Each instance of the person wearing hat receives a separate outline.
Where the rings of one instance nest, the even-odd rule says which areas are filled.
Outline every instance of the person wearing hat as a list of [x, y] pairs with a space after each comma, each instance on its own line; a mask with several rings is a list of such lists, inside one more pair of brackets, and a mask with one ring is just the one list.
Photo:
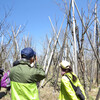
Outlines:
[[[77, 87], [78, 86], [79, 86], [82, 93], [84, 97], [84, 100], [86, 100], [86, 96], [83, 88], [79, 80], [76, 75], [72, 72], [72, 68], [70, 62], [63, 60], [65, 61], [62, 61], [59, 65], [60, 68], [61, 66], [61, 73], [62, 77], [61, 82], [61, 87], [60, 91], [59, 98], [58, 100], [82, 100], [78, 97], [77, 96], [75, 92], [75, 90], [74, 90], [72, 85], [73, 84], [74, 85]], [[71, 81], [72, 83], [71, 85]]]
[[37, 85], [36, 83], [41, 81], [41, 80], [45, 78], [45, 74], [44, 70], [40, 66], [36, 64], [36, 53], [32, 48], [28, 47], [26, 48], [24, 48], [21, 52], [21, 60], [17, 61], [16, 60], [13, 64], [14, 68], [13, 66], [10, 70], [10, 74], [11, 88], [11, 99], [14, 100], [39, 100], [38, 89], [37, 90]]

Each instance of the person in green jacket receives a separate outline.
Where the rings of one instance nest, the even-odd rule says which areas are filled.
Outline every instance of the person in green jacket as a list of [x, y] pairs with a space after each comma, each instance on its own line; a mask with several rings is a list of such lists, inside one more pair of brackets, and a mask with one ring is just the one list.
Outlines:
[[36, 63], [36, 53], [32, 48], [28, 47], [26, 48], [24, 48], [21, 52], [21, 60], [14, 62], [13, 66], [15, 66], [10, 69], [10, 74], [9, 78], [10, 76], [11, 86], [11, 99], [14, 100], [39, 100], [39, 98], [37, 86], [37, 82], [39, 82], [43, 79], [45, 78], [45, 73], [43, 69]]
[[[85, 99], [83, 100], [86, 100], [86, 96], [83, 88], [79, 80], [76, 75], [72, 72], [72, 68], [70, 64], [70, 62], [66, 61], [62, 61], [59, 65], [60, 68], [61, 66], [61, 73], [62, 77], [61, 82], [61, 87], [60, 91], [59, 98], [58, 100], [82, 100], [78, 97], [77, 96], [70, 82], [70, 80], [73, 84], [74, 85], [77, 87], [78, 86], [79, 86], [83, 95]], [[67, 78], [66, 76], [67, 74]]]

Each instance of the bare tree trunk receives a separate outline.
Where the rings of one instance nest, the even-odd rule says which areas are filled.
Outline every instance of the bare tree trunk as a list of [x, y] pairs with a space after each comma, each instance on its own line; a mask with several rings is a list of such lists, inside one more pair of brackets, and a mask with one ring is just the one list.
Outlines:
[[44, 64], [43, 68], [45, 71], [47, 62], [47, 57], [49, 50], [49, 49], [51, 42], [51, 38], [50, 38], [48, 46], [46, 53], [45, 59], [44, 60]]
[[97, 94], [96, 99], [97, 100], [99, 100], [100, 96], [100, 86]]
[[[85, 69], [84, 72], [83, 76], [84, 74], [84, 84], [85, 92], [87, 96], [88, 99], [88, 87], [87, 74], [87, 68], [86, 63], [85, 56], [83, 53], [84, 59], [84, 63], [83, 61], [84, 65], [85, 68], [83, 69]], [[84, 51], [82, 52], [84, 53]]]
[[96, 53], [96, 52], [93, 46], [90, 38], [87, 31], [88, 27], [85, 27], [84, 23], [81, 16], [79, 11], [75, 2], [74, 1], [75, 5], [75, 6], [79, 15], [81, 21], [85, 29], [85, 32], [89, 41], [90, 44], [95, 56], [99, 63], [100, 65], [100, 62], [97, 54]]
[[[96, 48], [96, 52], [98, 56], [99, 59], [99, 38], [98, 31], [99, 33], [98, 28], [97, 15], [97, 4], [95, 2], [95, 15], [94, 28], [94, 48]], [[100, 64], [99, 64], [98, 60], [96, 60], [97, 72], [96, 81], [98, 87], [99, 84], [99, 68]], [[96, 38], [96, 39], [95, 40], [95, 38]]]
[[[50, 57], [48, 61], [48, 64], [45, 71], [45, 75], [47, 75], [51, 65], [52, 59], [54, 55], [55, 50], [58, 42], [58, 40], [62, 27], [65, 17], [65, 15], [62, 22], [62, 23], [57, 36], [55, 41], [54, 44], [52, 51], [50, 55]], [[44, 82], [44, 78], [41, 82], [40, 88], [41, 87], [42, 87]]]
[[[60, 51], [58, 58], [57, 64], [58, 62], [59, 60], [61, 63], [62, 60], [64, 48], [66, 41], [68, 33], [67, 32], [67, 27], [69, 26], [66, 26], [65, 35], [64, 36], [64, 40], [61, 48]], [[57, 79], [56, 80], [54, 89], [56, 89], [58, 80], [60, 67], [58, 67], [57, 74]]]
[[[81, 16], [77, 7], [76, 2], [75, 4], [76, 8], [82, 23], [83, 29], [84, 27], [84, 32], [82, 34], [81, 42], [80, 55], [79, 57], [82, 69], [83, 80], [85, 92], [88, 99], [88, 86], [87, 82], [88, 84], [87, 79], [87, 75], [86, 70], [87, 72], [86, 66], [85, 62], [86, 64], [85, 60], [84, 55], [83, 45], [84, 39], [84, 34], [88, 32], [87, 31], [88, 27], [87, 25], [86, 28], [83, 22], [83, 20]], [[87, 35], [88, 35], [89, 34], [87, 34]], [[89, 39], [89, 41], [90, 41], [90, 40]]]
[[18, 33], [19, 35], [19, 31], [21, 27], [21, 25], [20, 25], [18, 30], [16, 31], [18, 32], [14, 31], [13, 27], [12, 26], [12, 31], [14, 39], [13, 41], [14, 51], [14, 61], [18, 60], [19, 58], [19, 54], [18, 56], [19, 52], [19, 48], [18, 44], [17, 39], [16, 40]]
[[[97, 14], [97, 4], [95, 2], [95, 11], [94, 9], [95, 13], [95, 17], [94, 26], [94, 32], [93, 41], [94, 49], [96, 49], [96, 28], [97, 18], [96, 20]], [[97, 67], [97, 60], [95, 59], [95, 55], [94, 58], [94, 67], [97, 69], [96, 65]], [[97, 82], [97, 77], [96, 79], [96, 84]], [[96, 71], [97, 71], [97, 70], [96, 69]]]
[[[96, 42], [97, 54], [99, 58], [99, 47], [98, 38], [99, 40], [98, 31], [98, 26], [96, 22]], [[97, 59], [97, 78], [96, 76], [97, 87], [99, 84], [99, 67], [100, 65]]]
[[[91, 91], [91, 89], [93, 81], [93, 62], [94, 62], [92, 58], [91, 62], [90, 73], [90, 80], [89, 91]], [[93, 56], [92, 57], [93, 59]]]
[[97, 9], [96, 11], [97, 8], [95, 3], [95, 15], [94, 28], [94, 34], [93, 39], [94, 49], [96, 44], [96, 42], [95, 44], [96, 40], [95, 38], [96, 36], [96, 21], [97, 13], [96, 15], [97, 11], [96, 13]]
[[73, 17], [73, 29], [74, 41], [74, 63], [75, 69], [73, 69], [74, 73], [78, 76], [77, 63], [77, 57], [76, 44], [76, 40], [75, 27], [75, 21], [74, 8], [74, 0], [72, 0], [72, 5]]

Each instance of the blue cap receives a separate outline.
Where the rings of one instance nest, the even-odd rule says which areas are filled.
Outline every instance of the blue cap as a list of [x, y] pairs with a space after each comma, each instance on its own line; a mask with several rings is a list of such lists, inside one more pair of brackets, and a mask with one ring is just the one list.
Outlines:
[[22, 59], [23, 58], [29, 59], [28, 60], [34, 56], [36, 56], [36, 52], [35, 51], [34, 52], [32, 48], [28, 47], [26, 48], [24, 48], [21, 52]]

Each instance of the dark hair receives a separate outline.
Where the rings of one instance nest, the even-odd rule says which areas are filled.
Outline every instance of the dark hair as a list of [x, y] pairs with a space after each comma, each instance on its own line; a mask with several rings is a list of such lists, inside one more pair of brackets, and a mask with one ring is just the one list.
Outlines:
[[23, 54], [21, 54], [21, 58], [25, 58], [27, 57]]
[[33, 56], [36, 61], [36, 55]]
[[70, 68], [66, 69], [66, 73], [67, 72], [71, 73], [71, 75], [72, 75], [72, 79], [74, 82], [78, 79], [77, 78], [76, 76], [72, 74], [73, 71], [72, 72], [72, 67], [71, 66], [67, 66]]
[[[21, 57], [21, 58], [25, 58], [26, 60], [26, 55], [22, 54]], [[34, 55], [33, 58], [36, 59], [36, 55]]]

